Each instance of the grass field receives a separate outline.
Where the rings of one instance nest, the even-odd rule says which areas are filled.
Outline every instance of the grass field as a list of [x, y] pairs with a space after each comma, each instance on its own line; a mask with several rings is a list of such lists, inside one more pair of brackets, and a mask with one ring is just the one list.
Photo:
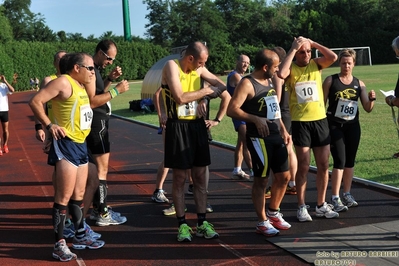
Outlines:
[[[366, 85], [368, 90], [375, 90], [377, 97], [373, 111], [370, 113], [366, 113], [359, 104], [362, 135], [360, 145], [357, 156], [355, 168], [355, 176], [392, 186], [399, 187], [399, 159], [392, 158], [393, 153], [399, 152], [399, 143], [398, 134], [392, 119], [391, 109], [385, 102], [384, 97], [380, 90], [388, 91], [394, 90], [398, 75], [399, 69], [398, 65], [377, 65], [373, 66], [356, 66], [353, 72], [354, 76], [362, 80]], [[113, 113], [128, 118], [155, 125], [158, 125], [158, 118], [156, 113], [148, 114], [142, 114], [139, 112], [131, 112], [129, 109], [129, 101], [141, 98], [141, 81], [133, 82], [132, 83], [128, 92], [119, 96], [112, 100], [112, 105]], [[211, 129], [214, 140], [228, 144], [235, 145], [236, 141], [236, 133], [229, 117], [224, 117], [221, 124]], [[215, 116], [219, 103], [219, 99], [211, 100], [211, 119]], [[339, 72], [339, 68], [335, 67], [323, 70], [323, 79], [329, 75]], [[225, 81], [226, 77], [222, 75], [221, 79]], [[330, 169], [332, 165], [330, 158]], [[397, 116], [397, 107], [395, 110]]]

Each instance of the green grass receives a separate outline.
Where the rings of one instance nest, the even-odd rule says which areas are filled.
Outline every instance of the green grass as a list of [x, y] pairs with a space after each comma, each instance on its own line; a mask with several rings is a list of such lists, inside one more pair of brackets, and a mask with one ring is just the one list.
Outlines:
[[[362, 135], [356, 161], [355, 170], [355, 176], [392, 186], [399, 187], [399, 178], [398, 159], [393, 159], [392, 155], [399, 151], [399, 141], [397, 132], [393, 121], [390, 107], [385, 104], [384, 97], [380, 90], [388, 91], [394, 89], [396, 84], [399, 69], [398, 65], [378, 65], [374, 66], [356, 66], [353, 72], [354, 76], [360, 79], [366, 84], [367, 90], [375, 89], [377, 97], [373, 111], [367, 114], [359, 105]], [[158, 125], [158, 118], [156, 113], [148, 114], [142, 114], [138, 112], [131, 112], [129, 109], [129, 101], [141, 98], [141, 83], [132, 83], [128, 92], [119, 96], [112, 100], [112, 104], [113, 114], [119, 115], [128, 118], [154, 125]], [[235, 145], [236, 141], [236, 133], [233, 128], [233, 125], [229, 117], [224, 117], [220, 124], [212, 129], [212, 135], [214, 140], [228, 144]], [[211, 118], [215, 117], [219, 103], [219, 99], [211, 100]], [[323, 70], [323, 79], [329, 75], [339, 72], [339, 67], [334, 67]], [[330, 157], [330, 169], [332, 166], [332, 161]], [[221, 80], [226, 80], [224, 75]], [[314, 165], [313, 159], [311, 164]], [[397, 114], [397, 108], [395, 110]]]

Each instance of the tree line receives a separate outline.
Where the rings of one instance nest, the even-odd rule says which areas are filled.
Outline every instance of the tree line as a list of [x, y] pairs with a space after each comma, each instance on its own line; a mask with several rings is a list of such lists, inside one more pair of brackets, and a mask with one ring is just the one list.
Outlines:
[[[223, 74], [225, 70], [233, 69], [236, 57], [243, 52], [252, 58], [258, 48], [280, 46], [288, 50], [295, 36], [306, 36], [328, 47], [347, 47], [370, 46], [373, 64], [385, 64], [397, 62], [391, 47], [391, 42], [399, 33], [398, 27], [399, 23], [399, 0], [244, 0], [142, 0], [147, 6], [147, 19], [145, 39], [133, 35], [131, 44], [122, 44], [127, 48], [119, 52], [118, 58], [128, 57], [133, 63], [137, 55], [141, 64], [131, 71], [130, 79], [142, 79], [150, 66], [160, 59], [156, 55], [163, 56], [168, 54], [171, 48], [181, 46], [197, 40], [205, 42], [211, 52], [206, 66], [213, 72]], [[40, 13], [36, 14], [30, 11], [31, 0], [5, 0], [0, 7], [0, 44], [17, 43], [23, 50], [24, 44], [29, 46], [33, 43], [46, 44], [51, 52], [61, 47], [66, 50], [79, 47], [89, 47], [83, 43], [96, 44], [100, 39], [111, 38], [119, 44], [126, 43], [123, 36], [116, 36], [110, 31], [106, 31], [98, 38], [93, 35], [84, 38], [81, 33], [53, 32], [46, 24], [45, 19]], [[3, 45], [0, 49], [1, 71], [7, 67], [14, 67], [13, 74], [26, 66], [20, 65], [10, 52], [21, 52]], [[138, 55], [134, 52], [159, 51], [154, 54], [148, 54], [148, 60], [142, 60], [143, 54]], [[43, 66], [33, 62], [28, 66], [32, 69], [39, 69]], [[5, 53], [9, 58], [1, 58]], [[38, 75], [43, 73], [28, 73]], [[143, 48], [137, 50], [138, 45]], [[94, 53], [90, 50], [85, 52]]]

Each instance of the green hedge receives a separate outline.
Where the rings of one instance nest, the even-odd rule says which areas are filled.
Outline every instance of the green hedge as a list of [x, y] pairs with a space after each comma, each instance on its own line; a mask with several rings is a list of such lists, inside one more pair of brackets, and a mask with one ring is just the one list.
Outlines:
[[[59, 42], [55, 43], [29, 42], [21, 41], [23, 42], [8, 42], [3, 44], [0, 48], [0, 74], [4, 74], [9, 82], [13, 82], [13, 77], [15, 73], [19, 76], [12, 84], [17, 91], [27, 90], [30, 89], [30, 78], [38, 77], [40, 80], [56, 71], [53, 66], [53, 57], [56, 52], [60, 50], [64, 50], [68, 52], [85, 52], [89, 54], [93, 54], [97, 43], [91, 42]], [[117, 43], [118, 49], [118, 54], [113, 66], [107, 67], [112, 69], [116, 65], [121, 66], [123, 71], [123, 75], [121, 79], [133, 80], [138, 79], [143, 79], [148, 70], [154, 64], [159, 60], [169, 54], [167, 49], [147, 43], [122, 42], [124, 43]]]

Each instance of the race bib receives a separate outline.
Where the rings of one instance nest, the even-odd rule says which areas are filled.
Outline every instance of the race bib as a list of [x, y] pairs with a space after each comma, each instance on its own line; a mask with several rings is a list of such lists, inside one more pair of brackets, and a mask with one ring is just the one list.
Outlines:
[[192, 101], [192, 102], [180, 105], [179, 104], [178, 111], [178, 117], [184, 119], [185, 117], [196, 116], [197, 105], [198, 105], [197, 101]]
[[264, 97], [265, 102], [267, 109], [266, 114], [267, 112], [267, 119], [272, 120], [281, 118], [281, 113], [277, 97], [278, 96], [274, 95], [272, 96], [268, 96]]
[[346, 120], [353, 120], [355, 117], [357, 113], [358, 108], [358, 104], [357, 101], [353, 101], [348, 99], [339, 98], [339, 99], [335, 114], [335, 117], [340, 118]]
[[300, 104], [319, 101], [319, 96], [316, 81], [306, 81], [304, 82], [300, 82], [296, 83], [295, 88], [295, 90], [297, 98], [298, 103]]
[[86, 130], [91, 128], [92, 119], [93, 117], [93, 112], [89, 104], [85, 104], [87, 105], [82, 105], [80, 108], [80, 126], [82, 130]]

